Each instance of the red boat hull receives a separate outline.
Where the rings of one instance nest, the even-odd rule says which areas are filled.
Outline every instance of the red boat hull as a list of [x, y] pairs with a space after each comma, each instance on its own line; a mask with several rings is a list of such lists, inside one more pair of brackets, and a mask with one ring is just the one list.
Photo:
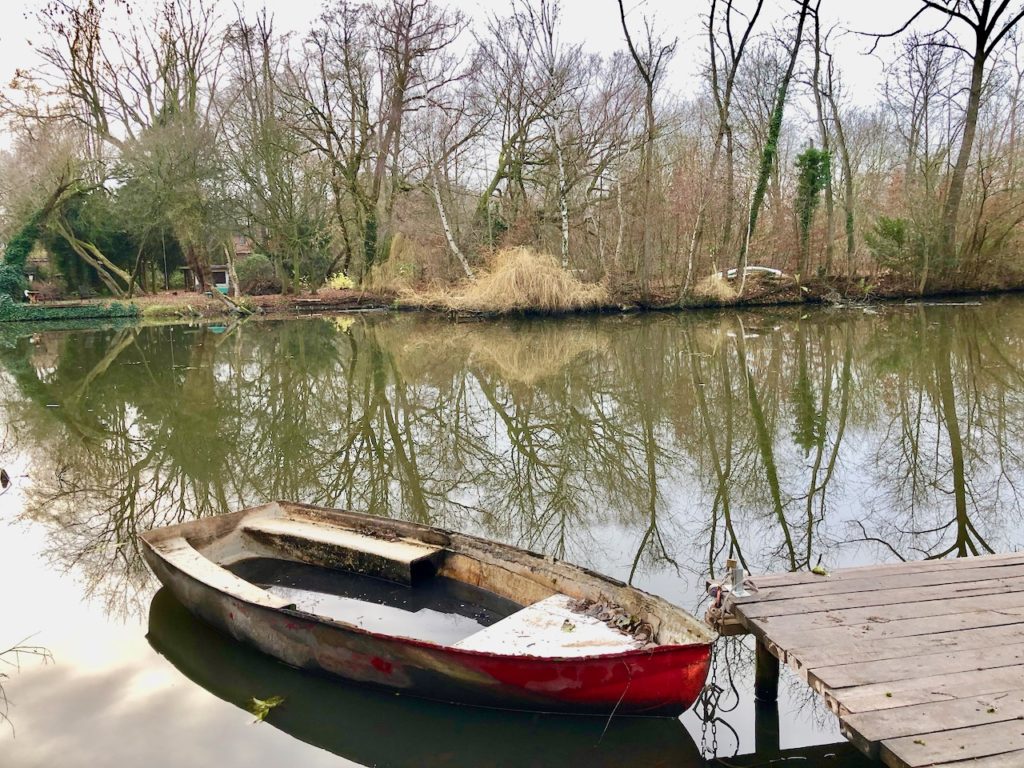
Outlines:
[[266, 608], [227, 595], [177, 569], [146, 545], [143, 552], [156, 575], [190, 611], [228, 634], [295, 667], [327, 673], [350, 681], [389, 688], [404, 694], [456, 703], [508, 709], [602, 715], [679, 716], [694, 703], [704, 685], [710, 662], [710, 644], [671, 645], [607, 655], [560, 659], [504, 655], [457, 649], [409, 639], [383, 635], [295, 611]]

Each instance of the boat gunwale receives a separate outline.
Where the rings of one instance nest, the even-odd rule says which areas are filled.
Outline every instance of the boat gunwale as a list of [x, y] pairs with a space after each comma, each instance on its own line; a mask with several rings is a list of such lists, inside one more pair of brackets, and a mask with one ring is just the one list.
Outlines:
[[658, 643], [649, 647], [609, 653], [568, 656], [544, 656], [502, 653], [461, 648], [431, 641], [377, 632], [337, 619], [292, 608], [263, 605], [215, 586], [182, 568], [160, 551], [157, 544], [165, 539], [182, 538], [201, 556], [217, 567], [230, 571], [201, 552], [187, 537], [186, 530], [196, 524], [210, 521], [216, 518], [201, 518], [143, 532], [138, 536], [146, 547], [168, 567], [206, 589], [254, 608], [284, 615], [290, 618], [342, 630], [377, 640], [385, 640], [408, 646], [471, 658], [502, 659], [518, 662], [528, 661], [573, 664], [591, 661], [621, 661], [701, 650], [709, 647], [715, 640], [712, 630], [704, 626], [691, 614], [659, 597], [573, 563], [553, 558], [522, 548], [432, 526], [288, 501], [276, 501], [216, 517], [221, 518], [235, 517], [235, 525], [228, 529], [228, 534], [242, 528], [241, 523], [252, 514], [278, 506], [286, 513], [290, 507], [343, 518], [349, 516], [381, 527], [412, 528], [446, 537], [450, 540], [444, 546], [454, 553], [467, 557], [472, 555], [451, 548], [452, 539], [464, 539], [470, 543], [522, 554], [545, 563], [553, 563], [572, 569], [598, 581], [620, 589], [632, 590], [644, 598], [659, 603], [656, 608], [679, 613], [704, 631], [705, 639], [690, 643]]

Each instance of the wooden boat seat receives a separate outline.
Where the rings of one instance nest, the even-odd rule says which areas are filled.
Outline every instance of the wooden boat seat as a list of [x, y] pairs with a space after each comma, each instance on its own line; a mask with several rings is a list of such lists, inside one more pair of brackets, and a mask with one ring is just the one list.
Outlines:
[[602, 620], [572, 610], [573, 599], [563, 594], [554, 594], [517, 612], [455, 644], [454, 648], [497, 654], [532, 656], [551, 658], [580, 657], [618, 653], [639, 649], [644, 644], [631, 635], [609, 626]]
[[196, 580], [244, 601], [270, 608], [279, 609], [291, 606], [291, 602], [276, 596], [257, 586], [236, 576], [207, 558], [190, 545], [188, 541], [182, 537], [175, 537], [153, 545], [155, 550], [170, 564]]
[[243, 525], [243, 532], [256, 540], [280, 549], [299, 561], [367, 575], [409, 585], [420, 579], [434, 575], [444, 556], [444, 548], [405, 538], [385, 538], [338, 526], [288, 517], [267, 517], [250, 520]]

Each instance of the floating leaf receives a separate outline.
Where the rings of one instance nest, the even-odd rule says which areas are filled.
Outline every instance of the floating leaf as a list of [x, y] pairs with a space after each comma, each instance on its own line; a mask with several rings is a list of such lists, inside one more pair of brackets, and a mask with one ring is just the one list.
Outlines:
[[272, 709], [280, 705], [285, 701], [284, 697], [274, 695], [264, 700], [253, 697], [250, 704], [250, 712], [256, 716], [254, 723], [263, 721], [268, 715]]

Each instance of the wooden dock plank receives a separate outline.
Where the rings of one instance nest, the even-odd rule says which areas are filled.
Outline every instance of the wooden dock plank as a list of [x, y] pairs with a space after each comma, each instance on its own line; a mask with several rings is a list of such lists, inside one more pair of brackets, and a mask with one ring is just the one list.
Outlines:
[[805, 572], [753, 578], [760, 590], [748, 597], [728, 601], [734, 620], [756, 636], [761, 646], [796, 670], [839, 716], [843, 734], [862, 751], [894, 768], [1024, 768], [1024, 552], [1001, 555], [849, 569], [824, 577]]
[[891, 710], [874, 711], [843, 717], [841, 728], [844, 735], [863, 751], [871, 756], [877, 756], [878, 745], [883, 741], [939, 731], [957, 729], [1002, 722], [1024, 718], [1024, 688], [979, 696], [917, 705]]
[[948, 672], [957, 672], [1015, 665], [1024, 663], [1024, 641], [997, 647], [943, 653], [922, 654], [912, 657], [869, 662], [853, 663], [813, 668], [807, 671], [808, 682], [817, 690], [834, 689], [879, 682], [896, 681], [926, 676], [939, 669]]
[[990, 757], [1016, 751], [1024, 750], [1024, 721], [1014, 721], [1010, 724], [1001, 722], [960, 729], [930, 732], [884, 741], [880, 746], [880, 758], [892, 768], [922, 768], [950, 761], [955, 757], [965, 760]]
[[[1019, 617], [1018, 623], [927, 634], [918, 634], [907, 637], [886, 638], [878, 639], [855, 636], [838, 639], [825, 646], [799, 641], [797, 646], [785, 645], [787, 658], [791, 655], [798, 661], [800, 667], [815, 668], [827, 666], [835, 663], [835, 659], [842, 658], [847, 664], [913, 657], [918, 655], [982, 649], [1024, 641], [1024, 617]], [[776, 644], [782, 645], [783, 641], [778, 638], [772, 638]]]
[[835, 571], [826, 576], [822, 576], [809, 571], [802, 571], [764, 575], [752, 577], [753, 583], [762, 589], [772, 587], [818, 582], [825, 578], [835, 580], [859, 578], [866, 574], [883, 577], [893, 573], [921, 573], [938, 570], [995, 566], [1016, 562], [1024, 563], [1024, 551], [1003, 554], [976, 556], [952, 559], [939, 559], [915, 561], [906, 561], [851, 567]]
[[987, 669], [914, 678], [908, 680], [873, 684], [828, 691], [825, 697], [831, 709], [841, 715], [900, 708], [926, 703], [947, 701], [962, 697], [983, 696], [1024, 687], [1024, 665], [1013, 665]]
[[889, 622], [971, 612], [976, 610], [1013, 611], [1024, 608], [1024, 591], [1019, 591], [941, 600], [929, 600], [921, 602], [901, 602], [878, 606], [826, 610], [788, 615], [783, 622], [773, 624], [770, 617], [759, 620], [759, 626], [770, 627], [773, 633], [802, 633], [812, 630], [871, 624], [883, 625]]
[[842, 626], [835, 625], [818, 629], [791, 629], [788, 625], [783, 629], [773, 630], [772, 637], [775, 642], [795, 652], [799, 648], [825, 648], [852, 638], [875, 642], [893, 638], [908, 638], [920, 635], [937, 635], [964, 630], [1008, 625], [1024, 622], [1024, 592], [1013, 593], [1022, 604], [997, 610], [976, 610], [915, 618], [888, 618], [883, 615], [874, 615], [872, 621]]
[[964, 761], [950, 762], [935, 764], [929, 768], [1021, 768], [1024, 764], [1024, 750], [1021, 750]]
[[950, 584], [973, 584], [985, 580], [1017, 578], [1024, 576], [1024, 562], [984, 567], [938, 570], [921, 573], [893, 573], [883, 578], [871, 574], [857, 579], [836, 579], [822, 578], [817, 582], [766, 589], [762, 588], [751, 597], [739, 598], [738, 603], [755, 599], [758, 604], [776, 600], [805, 599], [809, 597], [867, 592], [882, 592], [908, 587], [917, 588]]
[[871, 591], [807, 597], [796, 597], [788, 599], [736, 604], [737, 609], [742, 607], [742, 615], [748, 619], [783, 616], [818, 611], [889, 605], [895, 602], [926, 601], [981, 596], [1006, 592], [1019, 592], [1024, 590], [1024, 577], [1000, 579], [987, 579], [973, 582], [920, 587], [907, 587], [899, 589]]

